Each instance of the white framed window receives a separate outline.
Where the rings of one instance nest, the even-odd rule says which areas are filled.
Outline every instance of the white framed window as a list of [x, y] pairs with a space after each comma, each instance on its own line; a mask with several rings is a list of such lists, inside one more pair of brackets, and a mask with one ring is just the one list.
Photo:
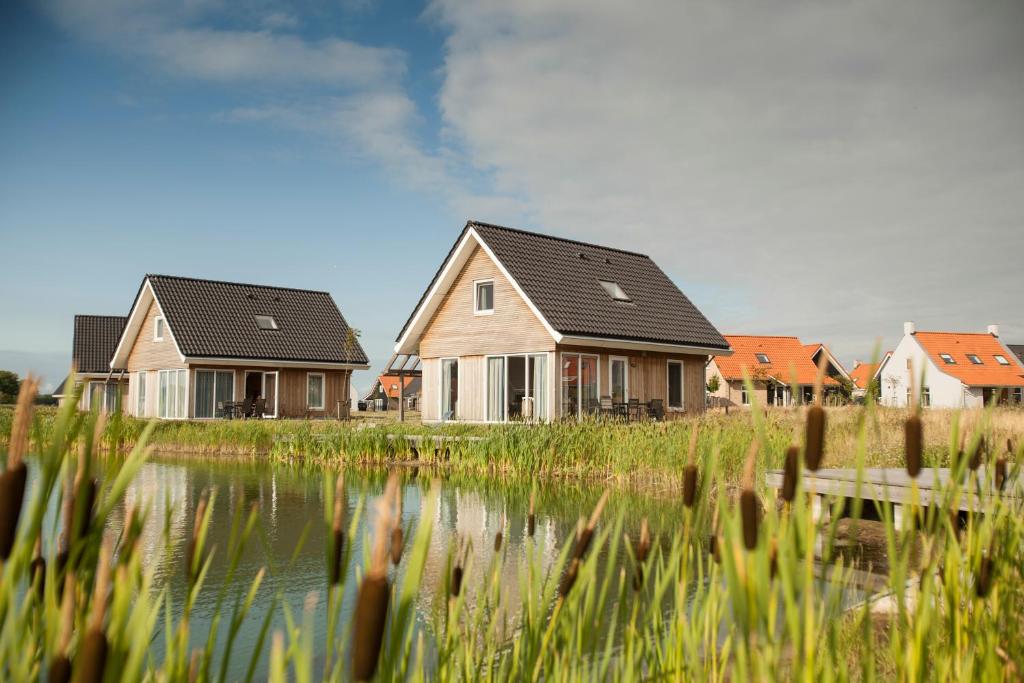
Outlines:
[[610, 393], [613, 403], [626, 403], [629, 398], [629, 360], [625, 357], [610, 356], [609, 359], [609, 381]]
[[474, 281], [474, 315], [489, 315], [493, 313], [494, 309], [494, 281], [491, 279]]
[[996, 354], [994, 357], [998, 364], [1005, 366], [1010, 365], [1010, 364], [1006, 357], [1000, 354]]
[[187, 370], [182, 369], [158, 371], [158, 417], [168, 419], [183, 419], [187, 417]]
[[314, 410], [323, 410], [325, 405], [325, 373], [307, 373], [307, 409]]
[[770, 359], [768, 355], [764, 353], [756, 353], [756, 357], [759, 363], [764, 364], [770, 364]]
[[233, 370], [196, 370], [194, 379], [195, 389], [194, 414], [196, 418], [207, 419], [223, 416], [223, 404], [234, 400], [235, 374]]
[[627, 302], [631, 301], [630, 297], [626, 294], [620, 285], [616, 281], [598, 280], [599, 284], [603, 287], [607, 294], [615, 301]]
[[930, 407], [930, 388], [926, 386], [922, 388], [921, 393], [920, 401], [922, 407]]
[[670, 410], [685, 410], [684, 373], [684, 364], [680, 361], [667, 361], [667, 405]]
[[940, 353], [939, 355], [945, 364], [950, 365], [956, 364], [956, 362], [952, 355], [947, 353]]
[[976, 354], [969, 353], [965, 355], [972, 364], [977, 365], [982, 365], [983, 363], [982, 359]]
[[136, 373], [136, 410], [135, 415], [138, 417], [144, 417], [146, 414], [146, 380], [147, 374], [144, 370]]
[[255, 315], [254, 317], [258, 329], [270, 331], [278, 330], [279, 328], [278, 324], [273, 316], [267, 315]]
[[458, 403], [459, 375], [458, 358], [441, 359], [440, 408], [440, 418], [444, 421], [452, 421], [458, 418]]
[[153, 340], [156, 342], [160, 342], [164, 340], [165, 334], [165, 329], [166, 325], [165, 320], [162, 316], [157, 316], [154, 320], [154, 333]]
[[744, 385], [741, 389], [741, 405], [748, 406], [750, 405], [750, 397], [748, 391]]
[[573, 353], [561, 353], [561, 404], [562, 416], [580, 418], [600, 413], [600, 369], [600, 358], [596, 355]]

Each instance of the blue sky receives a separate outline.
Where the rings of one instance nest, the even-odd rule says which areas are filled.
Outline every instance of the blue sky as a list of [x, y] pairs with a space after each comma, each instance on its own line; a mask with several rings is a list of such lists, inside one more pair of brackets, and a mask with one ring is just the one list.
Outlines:
[[157, 272], [330, 290], [377, 365], [387, 359], [395, 335], [466, 219], [488, 220], [649, 252], [723, 332], [790, 334], [831, 343], [845, 362], [869, 357], [876, 342], [893, 345], [907, 319], [921, 328], [979, 330], [999, 322], [1010, 341], [1024, 341], [1019, 292], [1019, 256], [1024, 249], [1024, 47], [1020, 39], [1021, 3], [995, 0], [984, 5], [955, 1], [778, 3], [764, 8], [739, 1], [638, 3], [437, 0], [426, 4], [366, 0], [333, 2], [105, 0], [48, 0], [0, 7], [0, 260], [0, 366], [38, 370], [54, 383], [69, 358], [74, 313], [125, 313], [145, 272]]

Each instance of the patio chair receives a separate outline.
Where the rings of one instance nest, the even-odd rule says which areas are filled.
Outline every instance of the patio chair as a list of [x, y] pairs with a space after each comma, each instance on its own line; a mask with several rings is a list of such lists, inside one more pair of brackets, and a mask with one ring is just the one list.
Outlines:
[[253, 413], [254, 418], [263, 418], [266, 408], [266, 399], [262, 398], [256, 398]]
[[218, 401], [217, 404], [215, 416], [230, 419], [230, 416], [227, 411], [227, 407], [225, 401]]
[[629, 420], [639, 420], [641, 416], [641, 406], [638, 398], [629, 398], [627, 404], [627, 414]]
[[251, 416], [254, 400], [252, 397], [246, 397], [243, 402], [241, 408], [241, 412], [240, 416], [243, 418], [247, 418]]
[[652, 399], [648, 406], [648, 417], [659, 421], [664, 420], [665, 416], [664, 402], [663, 399]]
[[614, 413], [614, 405], [611, 396], [600, 396], [600, 413], [602, 417], [607, 416], [612, 416]]

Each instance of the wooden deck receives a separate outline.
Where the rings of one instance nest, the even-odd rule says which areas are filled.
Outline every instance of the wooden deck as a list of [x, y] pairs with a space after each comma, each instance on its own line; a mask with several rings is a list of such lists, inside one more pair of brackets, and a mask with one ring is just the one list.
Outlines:
[[[802, 475], [804, 489], [820, 496], [854, 498], [897, 505], [910, 504], [914, 498], [914, 482], [902, 468], [866, 468], [863, 472], [863, 480], [857, 483], [857, 469], [823, 469], [816, 472], [804, 471]], [[936, 502], [950, 479], [951, 470], [947, 468], [922, 470], [916, 481], [916, 499], [919, 505], [927, 506]], [[982, 466], [978, 471], [978, 488], [969, 495], [965, 489], [956, 504], [961, 511], [980, 510], [993, 491], [989, 473]], [[1006, 482], [1003, 494], [1006, 498], [1019, 502], [1022, 497], [1024, 481], [1019, 476]], [[766, 476], [768, 486], [775, 489], [782, 489], [783, 470], [769, 470]]]

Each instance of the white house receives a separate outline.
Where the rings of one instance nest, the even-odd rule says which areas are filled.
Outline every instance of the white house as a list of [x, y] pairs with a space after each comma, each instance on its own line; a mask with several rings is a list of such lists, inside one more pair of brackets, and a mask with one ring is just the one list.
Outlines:
[[[906, 407], [919, 397], [922, 405], [947, 408], [981, 407], [993, 401], [1003, 404], [1021, 404], [1024, 390], [1024, 365], [1000, 342], [998, 325], [990, 325], [986, 333], [927, 332], [917, 331], [913, 322], [904, 323], [904, 336], [881, 370], [881, 403], [887, 406]], [[912, 386], [916, 394], [912, 397]]]

